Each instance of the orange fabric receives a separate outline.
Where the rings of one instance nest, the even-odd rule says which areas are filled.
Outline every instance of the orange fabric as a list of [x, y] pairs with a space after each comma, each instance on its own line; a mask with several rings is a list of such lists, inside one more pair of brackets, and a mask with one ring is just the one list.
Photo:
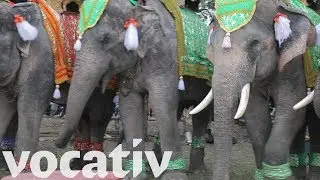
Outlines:
[[112, 78], [108, 83], [107, 88], [113, 90], [117, 90], [118, 89], [119, 79], [117, 76], [113, 76]]
[[44, 25], [47, 32], [48, 33], [52, 48], [55, 64], [55, 82], [56, 84], [60, 84], [64, 82], [69, 80], [68, 74], [67, 71], [66, 53], [64, 47], [64, 39], [61, 30], [60, 24], [58, 19], [54, 12], [47, 3], [46, 1], [42, 0], [29, 0], [36, 3], [38, 3], [42, 13], [44, 21]]

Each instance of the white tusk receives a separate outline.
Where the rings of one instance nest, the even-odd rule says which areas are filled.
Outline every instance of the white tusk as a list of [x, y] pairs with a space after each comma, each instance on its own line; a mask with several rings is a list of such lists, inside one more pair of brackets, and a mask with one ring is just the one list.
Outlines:
[[200, 112], [205, 108], [212, 102], [213, 99], [212, 88], [202, 102], [191, 111], [190, 110], [189, 114], [192, 115], [196, 114]]
[[234, 118], [234, 119], [238, 119], [242, 117], [245, 112], [249, 101], [250, 91], [250, 83], [248, 83], [242, 88], [240, 101], [238, 109], [236, 114]]
[[294, 110], [298, 110], [306, 106], [313, 101], [314, 95], [314, 91], [313, 91], [302, 100], [293, 107]]

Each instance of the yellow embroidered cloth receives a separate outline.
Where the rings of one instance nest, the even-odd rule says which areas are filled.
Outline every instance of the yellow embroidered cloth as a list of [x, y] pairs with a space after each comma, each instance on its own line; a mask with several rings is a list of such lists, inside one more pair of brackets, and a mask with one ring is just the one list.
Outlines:
[[31, 0], [31, 2], [34, 2], [38, 4], [42, 13], [44, 24], [45, 30], [47, 31], [50, 41], [52, 49], [54, 59], [55, 67], [55, 82], [56, 84], [60, 84], [64, 82], [69, 80], [67, 69], [66, 55], [64, 47], [64, 40], [59, 21], [53, 9], [49, 6], [45, 0]]

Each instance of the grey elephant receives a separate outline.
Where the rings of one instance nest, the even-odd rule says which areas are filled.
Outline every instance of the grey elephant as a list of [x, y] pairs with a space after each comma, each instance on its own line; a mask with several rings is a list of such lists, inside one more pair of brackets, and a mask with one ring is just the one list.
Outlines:
[[[39, 138], [39, 134], [40, 122], [45, 110], [52, 98], [54, 87], [54, 63], [50, 43], [47, 32], [44, 28], [40, 10], [36, 4], [32, 3], [23, 3], [15, 4], [12, 8], [8, 2], [0, 2], [0, 23], [2, 28], [0, 33], [0, 37], [3, 39], [1, 59], [2, 65], [1, 96], [1, 129], [0, 138], [6, 147], [2, 148], [3, 150], [10, 145], [10, 151], [14, 148], [16, 158], [20, 157], [21, 151], [31, 151], [32, 155], [36, 151]], [[95, 90], [92, 94], [85, 111], [82, 115], [83, 119], [81, 122], [86, 123], [85, 128], [78, 128], [78, 135], [81, 140], [74, 142], [79, 146], [77, 150], [85, 151], [92, 150], [102, 150], [104, 132], [109, 121], [113, 110], [112, 103], [113, 96], [115, 95], [115, 90], [108, 90], [108, 94], [102, 94], [99, 90]], [[28, 22], [37, 28], [38, 34], [37, 38], [33, 41], [24, 42], [18, 35], [14, 22], [14, 14], [19, 14], [24, 16]], [[67, 97], [68, 84], [61, 86], [62, 95]], [[25, 170], [29, 170], [28, 162]], [[77, 165], [83, 166], [80, 161]], [[64, 96], [61, 100], [66, 99]], [[41, 47], [41, 51], [37, 50]], [[85, 144], [88, 146], [81, 146]]]
[[[133, 7], [128, 0], [122, 0], [118, 1], [110, 1], [96, 25], [92, 28], [87, 30], [81, 38], [82, 48], [77, 54], [76, 66], [70, 89], [70, 95], [68, 101], [68, 106], [73, 106], [67, 110], [67, 120], [56, 143], [58, 147], [64, 147], [69, 140], [74, 130], [78, 123], [79, 115], [88, 99], [88, 95], [91, 93], [95, 83], [101, 79], [104, 81], [109, 79], [112, 74], [120, 73], [120, 115], [122, 119], [124, 127], [127, 147], [130, 151], [144, 150], [144, 142], [133, 148], [132, 139], [143, 139], [144, 109], [144, 96], [148, 93], [154, 114], [157, 118], [157, 123], [160, 134], [160, 144], [162, 153], [169, 150], [173, 152], [167, 171], [163, 174], [162, 178], [167, 179], [187, 179], [186, 175], [179, 171], [184, 169], [184, 162], [180, 150], [179, 139], [177, 129], [177, 111], [179, 100], [178, 83], [179, 79], [177, 61], [177, 37], [174, 24], [174, 20], [161, 1], [155, 0], [149, 0], [145, 2], [145, 6], [139, 6]], [[139, 48], [135, 51], [127, 51], [123, 45], [125, 34], [124, 23], [132, 17], [136, 18], [139, 23]], [[209, 86], [202, 82], [194, 83], [190, 80], [190, 87], [198, 88], [203, 85], [207, 88], [198, 91], [201, 97], [206, 95], [202, 91], [208, 92], [210, 90]], [[199, 131], [199, 134], [204, 134], [206, 124], [203, 120], [208, 119], [209, 108], [207, 113], [195, 116], [195, 119], [202, 119], [202, 122], [197, 126], [202, 128], [203, 132]], [[130, 164], [131, 153], [126, 161], [129, 165], [128, 170], [133, 168]], [[189, 81], [186, 76], [184, 79], [187, 90]]]
[[[274, 179], [285, 179], [292, 175], [292, 171], [288, 162], [290, 151], [290, 146], [296, 134], [304, 123], [305, 109], [294, 111], [292, 107], [306, 94], [306, 86], [302, 56], [307, 47], [315, 46], [315, 29], [305, 13], [289, 6], [282, 1], [272, 0], [263, 0], [247, 2], [246, 6], [235, 3], [235, 6], [244, 8], [248, 11], [242, 11], [238, 9], [229, 9], [229, 13], [223, 14], [226, 10], [225, 2], [215, 0], [216, 16], [219, 23], [214, 23], [215, 29], [210, 37], [210, 46], [208, 46], [208, 56], [216, 67], [212, 81], [213, 91], [206, 98], [191, 114], [198, 112], [206, 104], [214, 98], [214, 109], [215, 129], [214, 133], [215, 145], [214, 180], [230, 179], [230, 168], [232, 121], [245, 115], [248, 132], [252, 142], [257, 168], [255, 179], [260, 179], [264, 177]], [[283, 20], [289, 20], [291, 31], [288, 37], [282, 39], [275, 35], [275, 25]], [[273, 121], [271, 121], [268, 102], [271, 98], [275, 101], [276, 113]], [[242, 16], [238, 16], [237, 12], [247, 12]], [[229, 31], [234, 25], [239, 26]], [[233, 17], [226, 17], [234, 13]], [[234, 21], [234, 17], [239, 19]], [[285, 18], [280, 21], [279, 18]]]

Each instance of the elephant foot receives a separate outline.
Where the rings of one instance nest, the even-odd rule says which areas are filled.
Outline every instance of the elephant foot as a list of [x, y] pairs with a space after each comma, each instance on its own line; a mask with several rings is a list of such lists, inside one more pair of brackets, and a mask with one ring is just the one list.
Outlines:
[[161, 180], [187, 180], [188, 178], [186, 174], [187, 173], [180, 172], [170, 171], [165, 173], [164, 173], [161, 178]]
[[298, 167], [296, 168], [292, 168], [293, 173], [293, 177], [294, 176], [296, 180], [307, 180], [307, 171], [306, 167]]
[[205, 142], [209, 144], [214, 144], [214, 138], [212, 134], [211, 129], [207, 129], [205, 135]]
[[310, 166], [309, 169], [308, 179], [311, 180], [319, 180], [320, 178], [320, 167], [314, 166]]
[[132, 177], [132, 173], [128, 173], [130, 174], [128, 175], [122, 179], [125, 180], [147, 180], [148, 178], [146, 174], [144, 174], [140, 173], [137, 177]]
[[205, 174], [206, 172], [205, 166], [204, 163], [204, 147], [196, 148], [197, 147], [192, 147], [190, 154], [190, 163], [188, 172], [191, 173], [199, 173]]

